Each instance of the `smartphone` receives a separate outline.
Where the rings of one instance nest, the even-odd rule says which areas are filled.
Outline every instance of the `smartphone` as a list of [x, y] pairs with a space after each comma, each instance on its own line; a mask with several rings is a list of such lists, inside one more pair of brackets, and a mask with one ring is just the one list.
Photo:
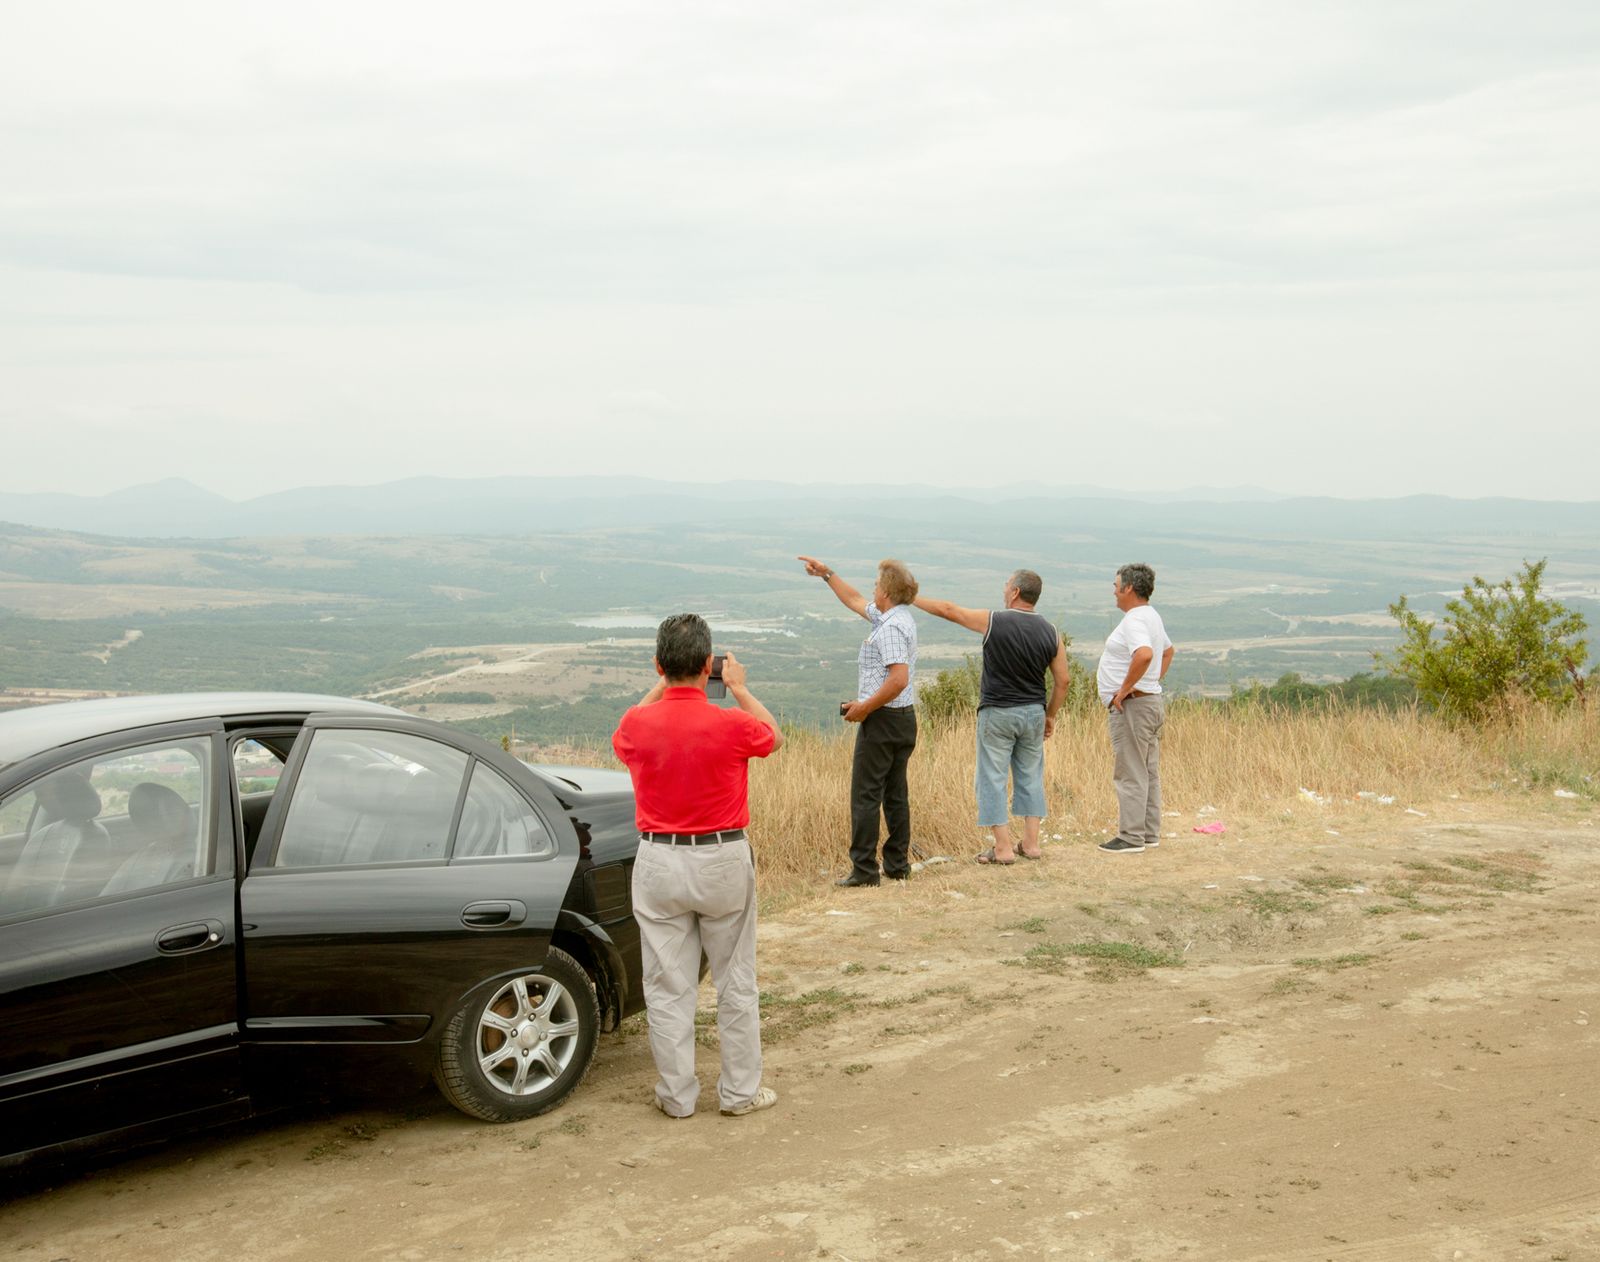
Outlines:
[[727, 697], [726, 686], [722, 677], [725, 655], [713, 655], [711, 671], [706, 690], [708, 698], [715, 699], [721, 699]]
[[850, 701], [841, 701], [839, 704], [839, 713], [842, 718], [854, 703]]

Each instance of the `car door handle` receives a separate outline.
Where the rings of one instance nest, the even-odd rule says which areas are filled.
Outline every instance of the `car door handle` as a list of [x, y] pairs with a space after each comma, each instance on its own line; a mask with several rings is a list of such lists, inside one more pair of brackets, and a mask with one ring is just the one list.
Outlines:
[[496, 928], [513, 926], [521, 923], [526, 917], [527, 911], [525, 904], [517, 900], [498, 900], [471, 903], [461, 913], [462, 923], [470, 928]]
[[156, 935], [156, 946], [161, 953], [171, 955], [188, 953], [211, 948], [221, 944], [224, 927], [220, 921], [209, 920], [169, 927]]

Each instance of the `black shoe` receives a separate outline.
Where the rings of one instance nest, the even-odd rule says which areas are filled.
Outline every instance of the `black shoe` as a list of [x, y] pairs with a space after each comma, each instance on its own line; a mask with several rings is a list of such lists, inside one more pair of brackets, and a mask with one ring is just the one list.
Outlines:
[[909, 869], [893, 872], [885, 870], [882, 875], [884, 879], [899, 881], [904, 881], [908, 880], [911, 873]]
[[1116, 836], [1098, 846], [1100, 851], [1112, 854], [1121, 854], [1142, 853], [1146, 847], [1140, 842], [1132, 841]]
[[839, 887], [876, 887], [881, 883], [878, 876], [864, 877], [853, 872], [848, 876], [834, 882]]

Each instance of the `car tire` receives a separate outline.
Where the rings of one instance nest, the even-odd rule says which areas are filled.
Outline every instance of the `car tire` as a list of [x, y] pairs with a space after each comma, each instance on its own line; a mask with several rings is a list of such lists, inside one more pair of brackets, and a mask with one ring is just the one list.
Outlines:
[[600, 1014], [594, 987], [581, 965], [564, 951], [551, 946], [543, 963], [531, 971], [484, 986], [451, 1018], [441, 1040], [433, 1076], [446, 1100], [469, 1116], [489, 1121], [515, 1121], [533, 1117], [559, 1106], [586, 1075], [596, 1050]]

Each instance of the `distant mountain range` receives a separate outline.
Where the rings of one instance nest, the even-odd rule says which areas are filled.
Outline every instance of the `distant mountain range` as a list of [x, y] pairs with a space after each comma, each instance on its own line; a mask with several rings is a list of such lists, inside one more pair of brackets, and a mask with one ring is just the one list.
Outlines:
[[870, 520], [954, 524], [994, 519], [996, 512], [1056, 529], [1114, 531], [1120, 522], [1242, 534], [1349, 538], [1510, 534], [1600, 534], [1600, 501], [1556, 502], [1421, 496], [1379, 500], [1286, 497], [1256, 487], [1194, 488], [1137, 494], [1086, 486], [1051, 487], [1035, 481], [997, 488], [959, 488], [912, 485], [874, 487], [753, 480], [701, 483], [586, 477], [413, 478], [371, 486], [310, 486], [234, 501], [182, 479], [166, 479], [99, 496], [0, 493], [0, 522], [131, 538], [215, 538], [340, 534], [514, 534], [614, 527], [777, 522]]

